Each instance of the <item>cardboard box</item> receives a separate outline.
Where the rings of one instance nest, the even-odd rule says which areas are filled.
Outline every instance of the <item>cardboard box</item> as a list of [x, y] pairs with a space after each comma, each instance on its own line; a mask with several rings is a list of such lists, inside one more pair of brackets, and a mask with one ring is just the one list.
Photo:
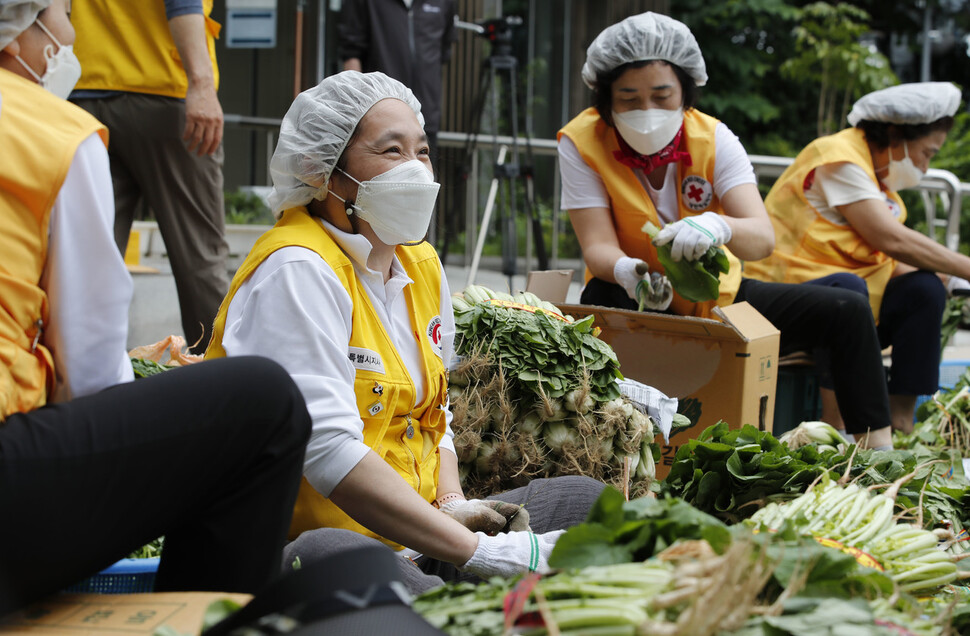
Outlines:
[[715, 310], [716, 320], [570, 304], [559, 305], [563, 312], [580, 318], [593, 314], [595, 325], [602, 329], [600, 337], [614, 349], [624, 376], [651, 386], [680, 401], [678, 409], [695, 424], [689, 429], [672, 436], [657, 467], [658, 479], [667, 476], [678, 446], [720, 420], [725, 420], [734, 429], [748, 423], [771, 432], [776, 386], [780, 332], [749, 304], [742, 302]]
[[84, 594], [65, 594], [55, 595], [0, 619], [0, 634], [23, 634], [35, 636], [103, 636], [107, 634], [122, 636], [150, 636], [163, 626], [171, 627], [174, 633], [195, 635], [201, 632], [206, 608], [214, 601], [228, 599], [244, 605], [251, 599], [250, 595], [242, 594], [207, 592], [185, 593], [118, 594], [114, 595]]
[[574, 274], [574, 270], [565, 270], [551, 270], [529, 271], [527, 279], [526, 290], [534, 294], [541, 299], [556, 304], [565, 303], [570, 285]]

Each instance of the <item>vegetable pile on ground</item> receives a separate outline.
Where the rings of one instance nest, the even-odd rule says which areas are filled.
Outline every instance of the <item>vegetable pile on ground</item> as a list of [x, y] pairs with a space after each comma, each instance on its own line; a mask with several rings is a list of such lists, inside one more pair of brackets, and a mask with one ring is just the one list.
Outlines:
[[455, 348], [461, 362], [449, 373], [449, 396], [454, 419], [452, 423], [464, 490], [470, 496], [479, 497], [522, 485], [537, 477], [582, 474], [623, 487], [625, 472], [635, 495], [648, 490], [660, 450], [654, 443], [653, 421], [621, 395], [616, 380], [622, 378], [615, 352], [597, 336], [592, 315], [579, 321], [562, 315], [558, 308], [528, 293], [509, 295], [472, 285], [453, 298], [457, 331]]
[[[730, 263], [722, 248], [711, 246], [697, 261], [674, 261], [671, 255], [671, 243], [657, 247], [658, 260], [664, 268], [664, 273], [675, 291], [685, 299], [694, 302], [703, 302], [717, 299], [719, 295], [719, 275], [729, 271]], [[652, 241], [661, 230], [649, 220], [642, 229]]]
[[[731, 527], [675, 498], [624, 500], [620, 493], [608, 488], [594, 507], [587, 522], [568, 530], [557, 544], [549, 564], [562, 569], [548, 576], [528, 575], [516, 581], [492, 580], [481, 584], [451, 583], [418, 597], [413, 607], [432, 623], [452, 635], [631, 634], [671, 635], [818, 636], [836, 634], [944, 634], [957, 619], [952, 603], [930, 605], [898, 590], [887, 574], [861, 565], [853, 556], [800, 535], [785, 524], [778, 532], [753, 533], [745, 523]], [[957, 590], [952, 601], [965, 601], [966, 596]]]

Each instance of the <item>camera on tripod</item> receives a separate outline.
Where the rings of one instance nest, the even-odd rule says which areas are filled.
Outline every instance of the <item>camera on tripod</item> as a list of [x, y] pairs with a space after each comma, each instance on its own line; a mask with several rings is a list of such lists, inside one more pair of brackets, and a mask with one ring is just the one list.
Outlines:
[[481, 29], [477, 31], [478, 35], [487, 39], [492, 43], [496, 45], [501, 44], [506, 44], [510, 45], [512, 40], [512, 28], [520, 25], [524, 22], [520, 16], [506, 16], [475, 23]]

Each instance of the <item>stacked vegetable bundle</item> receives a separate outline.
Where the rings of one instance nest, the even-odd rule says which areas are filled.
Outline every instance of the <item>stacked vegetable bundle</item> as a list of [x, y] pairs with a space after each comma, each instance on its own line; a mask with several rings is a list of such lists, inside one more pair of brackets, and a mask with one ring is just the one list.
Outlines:
[[751, 517], [752, 522], [777, 531], [785, 522], [792, 522], [803, 531], [821, 539], [836, 542], [836, 547], [856, 548], [874, 559], [872, 567], [885, 570], [903, 592], [931, 590], [956, 580], [958, 575], [956, 563], [960, 558], [941, 548], [936, 534], [913, 524], [896, 523], [894, 519], [895, 495], [901, 482], [890, 488], [886, 493], [873, 495], [866, 489], [851, 483], [845, 486], [829, 481], [813, 488], [798, 498], [785, 504], [771, 503]]
[[461, 360], [448, 379], [456, 447], [464, 490], [470, 496], [479, 497], [522, 485], [537, 477], [581, 474], [623, 487], [625, 467], [635, 494], [645, 492], [654, 476], [654, 462], [660, 450], [653, 443], [653, 422], [620, 394], [616, 380], [621, 377], [615, 352], [595, 335], [591, 316], [578, 321], [564, 315], [555, 307], [526, 292], [513, 297], [480, 286], [472, 286], [453, 298], [457, 330], [455, 348]]

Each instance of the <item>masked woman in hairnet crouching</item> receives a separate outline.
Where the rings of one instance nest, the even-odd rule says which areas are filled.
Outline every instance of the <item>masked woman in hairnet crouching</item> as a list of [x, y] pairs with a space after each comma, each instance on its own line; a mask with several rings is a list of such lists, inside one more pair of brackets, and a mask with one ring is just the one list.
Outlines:
[[284, 559], [286, 564], [380, 541], [401, 551], [404, 582], [416, 593], [465, 572], [483, 577], [506, 576], [543, 568], [562, 528], [583, 521], [604, 484], [581, 476], [541, 480], [492, 500], [464, 500], [448, 410], [446, 369], [453, 354], [454, 320], [447, 281], [434, 248], [424, 242], [439, 187], [434, 180], [418, 102], [404, 85], [380, 73], [345, 71], [300, 94], [286, 113], [271, 165], [274, 187], [270, 200], [279, 222], [259, 239], [237, 272], [216, 319], [207, 358], [261, 353], [286, 367], [303, 393], [313, 421], [301, 485]]
[[[801, 283], [827, 276], [839, 280], [839, 285], [868, 296], [882, 346], [892, 346], [892, 364], [888, 381], [893, 428], [910, 432], [917, 395], [934, 393], [938, 388], [941, 324], [947, 292], [936, 272], [946, 274], [948, 288], [966, 287], [970, 272], [970, 259], [903, 225], [907, 210], [896, 191], [917, 186], [946, 138], [960, 101], [960, 91], [948, 82], [927, 82], [894, 86], [865, 95], [855, 103], [847, 118], [851, 128], [815, 140], [805, 148], [769, 191], [765, 204], [779, 239], [770, 258], [747, 265], [746, 275], [760, 280]], [[825, 415], [837, 425], [838, 413], [831, 391], [822, 391]]]
[[[846, 429], [869, 447], [890, 447], [891, 437], [888, 396], [875, 324], [864, 298], [851, 291], [824, 286], [771, 283], [743, 278], [740, 260], [755, 261], [770, 255], [776, 238], [756, 185], [754, 170], [740, 141], [724, 124], [694, 108], [699, 88], [707, 82], [706, 67], [698, 44], [687, 26], [669, 17], [649, 12], [632, 16], [602, 31], [588, 48], [582, 78], [594, 92], [594, 106], [579, 114], [560, 131], [558, 148], [563, 188], [562, 202], [580, 242], [587, 267], [587, 282], [580, 297], [582, 303], [637, 309], [641, 280], [649, 281], [646, 308], [680, 315], [709, 316], [714, 307], [747, 301], [781, 331], [780, 354], [820, 349], [831, 355], [836, 395], [844, 409]], [[657, 255], [657, 246], [669, 244], [673, 261], [696, 261], [712, 246], [724, 246], [731, 267], [721, 276], [718, 299], [695, 303], [671, 289]], [[647, 221], [662, 228], [653, 240], [642, 229]]]

